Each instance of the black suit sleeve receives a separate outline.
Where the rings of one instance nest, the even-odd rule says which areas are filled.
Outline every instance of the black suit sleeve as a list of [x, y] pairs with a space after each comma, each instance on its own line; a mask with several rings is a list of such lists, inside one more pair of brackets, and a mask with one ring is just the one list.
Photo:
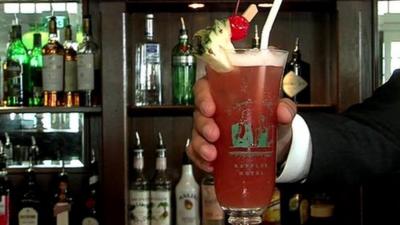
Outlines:
[[310, 130], [311, 134], [313, 154], [311, 166], [309, 174], [307, 178], [307, 183], [341, 183], [356, 184], [363, 183], [376, 178], [400, 171], [400, 69], [394, 73], [389, 81], [375, 91], [373, 95], [362, 103], [352, 106], [345, 112], [340, 115], [315, 113], [306, 113], [302, 114]]

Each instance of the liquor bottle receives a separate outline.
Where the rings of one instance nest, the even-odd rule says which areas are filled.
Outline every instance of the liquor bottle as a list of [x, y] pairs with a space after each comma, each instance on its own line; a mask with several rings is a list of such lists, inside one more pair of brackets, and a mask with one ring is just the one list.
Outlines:
[[162, 85], [161, 83], [160, 44], [154, 40], [153, 31], [153, 26], [154, 14], [147, 14], [146, 17], [145, 40], [143, 43], [139, 43], [136, 47], [136, 59], [135, 66], [136, 64], [135, 73], [136, 74], [135, 81], [135, 102], [136, 106], [153, 105], [162, 105]]
[[172, 84], [173, 100], [173, 104], [180, 105], [194, 105], [194, 97], [192, 88], [196, 79], [196, 61], [194, 56], [192, 52], [192, 47], [188, 40], [188, 33], [183, 19], [181, 16], [181, 26], [178, 44], [173, 48], [172, 53]]
[[264, 213], [263, 217], [263, 221], [262, 224], [265, 225], [280, 225], [281, 223], [281, 210], [280, 191], [276, 186], [275, 189], [269, 205]]
[[85, 201], [83, 216], [83, 218], [81, 224], [84, 225], [99, 225], [98, 216], [98, 210], [97, 206], [98, 200], [99, 180], [98, 175], [98, 164], [96, 158], [95, 150], [93, 148], [91, 151], [91, 159], [89, 169], [91, 174], [90, 175], [88, 182], [88, 190], [87, 195]]
[[[195, 179], [193, 175], [193, 168], [191, 163], [188, 157], [185, 149], [183, 156], [181, 177], [175, 189], [176, 201], [176, 225], [200, 225], [199, 205], [200, 189], [198, 184]], [[186, 149], [189, 144], [190, 140], [188, 138], [186, 145]]]
[[335, 207], [331, 196], [326, 192], [316, 192], [311, 200], [310, 209], [310, 217], [308, 222], [307, 225], [331, 225], [335, 224], [334, 209]]
[[36, 140], [34, 136], [31, 136], [31, 145], [29, 149], [28, 157], [29, 158], [27, 159], [31, 161], [28, 163], [32, 164], [32, 163], [36, 165], [40, 164], [39, 155], [39, 148], [36, 142]]
[[29, 59], [29, 55], [27, 50], [21, 39], [21, 25], [16, 22], [11, 28], [11, 32], [10, 37], [11, 41], [7, 49], [7, 56], [4, 71], [4, 80], [5, 90], [4, 97], [6, 101], [7, 106], [17, 106], [28, 105], [28, 99], [32, 94], [32, 90], [27, 87], [29, 87], [30, 79], [28, 72]]
[[[78, 56], [77, 60], [78, 66], [78, 70], [77, 83], [78, 89], [81, 93], [80, 97], [81, 105], [84, 106], [90, 106], [94, 105], [94, 101], [93, 97], [96, 97], [96, 101], [99, 101], [100, 97], [101, 83], [101, 78], [99, 74], [95, 74], [96, 64], [96, 60], [98, 52], [98, 48], [97, 44], [93, 40], [92, 36], [91, 17], [86, 15], [83, 19], [83, 24], [82, 28], [84, 37], [82, 42], [78, 45]], [[92, 96], [96, 93], [95, 92], [100, 96]], [[99, 105], [99, 102], [95, 103]]]
[[310, 103], [310, 64], [305, 62], [301, 58], [299, 43], [299, 37], [296, 40], [296, 45], [294, 50], [292, 54], [292, 58], [290, 62], [286, 66], [285, 71], [285, 75], [283, 79], [283, 90], [285, 95], [293, 100], [297, 103]]
[[156, 150], [157, 155], [156, 162], [156, 169], [155, 174], [151, 181], [150, 190], [150, 203], [151, 211], [150, 209], [151, 217], [151, 225], [171, 225], [171, 180], [167, 173], [167, 168], [166, 149], [163, 143], [161, 133], [158, 133], [159, 140], [157, 149]]
[[64, 45], [63, 43], [64, 51], [64, 92], [63, 105], [69, 107], [75, 106], [79, 106], [79, 94], [77, 91], [77, 53], [73, 47], [72, 32], [71, 25], [67, 25], [64, 29]]
[[215, 189], [214, 178], [211, 174], [207, 174], [202, 180], [201, 184], [202, 206], [202, 225], [224, 225], [224, 213], [217, 199]]
[[30, 54], [29, 67], [29, 72], [31, 81], [32, 89], [32, 95], [29, 100], [29, 106], [41, 106], [43, 103], [43, 98], [42, 93], [43, 95], [42, 82], [42, 76], [43, 60], [42, 49], [41, 34], [39, 33], [34, 33], [33, 36], [33, 47]]
[[286, 219], [288, 224], [299, 225], [303, 225], [307, 223], [309, 218], [310, 211], [310, 205], [309, 200], [306, 194], [301, 191], [296, 191], [298, 192], [291, 193], [288, 200], [287, 214]]
[[65, 171], [64, 165], [64, 161], [62, 159], [62, 170], [58, 176], [56, 182], [56, 191], [54, 196], [54, 200], [53, 215], [55, 219], [55, 225], [68, 225], [71, 223], [70, 216], [71, 206], [72, 202], [72, 198], [69, 191], [69, 180], [68, 176]]
[[38, 225], [41, 218], [40, 207], [41, 206], [40, 201], [40, 197], [36, 181], [36, 176], [33, 169], [33, 158], [31, 154], [29, 167], [25, 175], [25, 189], [23, 194], [20, 200], [20, 204], [18, 212], [18, 225]]
[[9, 134], [6, 132], [4, 133], [5, 137], [5, 142], [3, 147], [4, 149], [4, 154], [6, 155], [7, 159], [7, 166], [15, 164], [14, 163], [14, 157], [13, 152], [14, 154], [13, 145], [10, 138]]
[[3, 145], [1, 141], [0, 142], [0, 224], [3, 225], [9, 225], [10, 223], [10, 186], [7, 174], [6, 165], [6, 163], [7, 159], [5, 154], [4, 153]]
[[63, 89], [63, 84], [64, 78], [63, 74], [64, 70], [64, 51], [63, 46], [59, 43], [57, 33], [57, 28], [56, 19], [53, 15], [49, 21], [48, 28], [49, 26], [49, 36], [48, 43], [42, 48], [43, 58], [43, 68], [42, 73], [43, 89], [44, 93], [43, 97], [44, 101], [44, 106], [55, 107], [60, 104], [61, 96]]
[[129, 225], [150, 225], [150, 216], [149, 212], [150, 200], [150, 195], [149, 184], [147, 179], [143, 171], [144, 166], [143, 149], [141, 145], [140, 138], [138, 132], [136, 132], [136, 146], [133, 150], [133, 165], [129, 185], [129, 205], [128, 209], [129, 217]]
[[252, 39], [252, 48], [259, 49], [260, 47], [260, 39], [258, 30], [258, 26], [256, 23], [254, 26], [254, 35]]

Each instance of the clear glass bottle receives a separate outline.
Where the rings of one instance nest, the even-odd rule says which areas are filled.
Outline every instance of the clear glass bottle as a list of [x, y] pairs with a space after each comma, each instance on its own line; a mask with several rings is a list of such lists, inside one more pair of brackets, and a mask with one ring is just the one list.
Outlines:
[[30, 157], [30, 162], [29, 167], [25, 175], [25, 189], [22, 196], [20, 200], [20, 205], [18, 211], [18, 225], [38, 225], [41, 220], [41, 206], [40, 201], [41, 201], [39, 192], [36, 180], [36, 176], [33, 167], [33, 154]]
[[252, 39], [252, 48], [254, 48], [259, 49], [260, 47], [260, 39], [259, 35], [258, 26], [256, 23], [254, 26], [254, 35]]
[[149, 183], [147, 178], [144, 173], [144, 164], [143, 149], [141, 145], [139, 133], [136, 131], [136, 145], [133, 150], [133, 155], [132, 170], [129, 183], [129, 204], [128, 208], [129, 218], [129, 225], [150, 225], [150, 215], [149, 211], [150, 201], [150, 194]]
[[0, 212], [0, 224], [5, 225], [10, 225], [10, 184], [8, 178], [6, 167], [6, 161], [7, 159], [5, 154], [4, 153], [3, 145], [1, 141], [0, 142], [0, 208], [2, 209]]
[[224, 219], [224, 213], [221, 207], [218, 202], [216, 195], [215, 189], [214, 178], [211, 174], [207, 174], [202, 180], [201, 184], [202, 206], [202, 225], [223, 225], [225, 224]]
[[163, 143], [161, 133], [158, 134], [159, 137], [158, 146], [156, 150], [157, 155], [156, 162], [156, 170], [154, 175], [151, 181], [150, 190], [150, 199], [151, 211], [150, 209], [151, 217], [151, 225], [171, 225], [171, 180], [167, 172], [167, 166], [166, 149]]
[[3, 149], [4, 149], [4, 155], [5, 153], [7, 162], [7, 166], [15, 164], [14, 163], [14, 154], [13, 145], [11, 141], [10, 135], [6, 132], [4, 133], [5, 139], [5, 141]]
[[79, 94], [77, 91], [77, 53], [73, 47], [74, 43], [72, 40], [72, 30], [71, 25], [67, 25], [64, 29], [64, 45], [63, 43], [64, 51], [64, 90], [63, 105], [69, 107], [75, 106], [79, 106]]
[[286, 97], [290, 98], [297, 103], [310, 103], [310, 64], [302, 60], [300, 51], [299, 42], [299, 38], [296, 38], [296, 43], [295, 48], [292, 54], [292, 58], [285, 68], [285, 74], [283, 78], [283, 82], [282, 87], [284, 93]]
[[89, 169], [90, 173], [90, 176], [88, 180], [87, 192], [86, 192], [84, 208], [83, 216], [81, 224], [84, 225], [99, 225], [98, 216], [98, 208], [97, 210], [98, 202], [99, 180], [98, 169], [98, 165], [96, 157], [95, 151], [93, 148], [91, 151], [91, 157]]
[[64, 50], [63, 45], [59, 43], [57, 33], [57, 28], [56, 17], [52, 16], [49, 21], [48, 25], [49, 31], [49, 36], [48, 43], [42, 48], [43, 58], [43, 68], [42, 72], [43, 82], [43, 92], [44, 90], [43, 98], [43, 102], [44, 106], [55, 107], [60, 105], [61, 97], [63, 92], [64, 70]]
[[83, 36], [83, 41], [79, 44], [78, 49], [77, 67], [78, 69], [77, 83], [78, 89], [81, 93], [80, 98], [80, 106], [90, 106], [99, 104], [101, 93], [100, 94], [101, 86], [101, 79], [100, 74], [96, 73], [98, 49], [98, 45], [93, 41], [92, 32], [91, 20], [91, 16], [83, 16], [83, 22], [82, 29], [84, 37]]
[[32, 94], [32, 90], [28, 88], [30, 82], [30, 78], [28, 74], [29, 62], [29, 55], [27, 50], [21, 39], [21, 25], [16, 22], [11, 28], [10, 43], [7, 49], [7, 55], [6, 62], [4, 66], [4, 86], [5, 84], [4, 96], [7, 106], [20, 106], [24, 105], [28, 106], [28, 99]]
[[191, 163], [187, 155], [186, 149], [190, 141], [189, 139], [186, 144], [186, 147], [183, 155], [181, 176], [179, 181], [175, 189], [176, 201], [176, 225], [200, 225], [199, 201], [200, 195], [200, 190], [199, 186], [194, 177], [193, 172], [193, 168]]
[[194, 56], [192, 52], [192, 47], [188, 39], [188, 33], [183, 19], [181, 16], [181, 26], [178, 44], [173, 48], [172, 53], [172, 82], [173, 104], [180, 105], [194, 105], [194, 96], [192, 88], [196, 79], [196, 61]]
[[34, 33], [33, 36], [33, 47], [30, 54], [29, 67], [30, 73], [29, 71], [31, 81], [32, 89], [32, 93], [33, 93], [29, 100], [29, 106], [39, 106], [43, 105], [43, 99], [42, 76], [43, 60], [42, 49], [41, 34], [39, 33]]
[[144, 42], [140, 43], [136, 46], [135, 79], [135, 106], [156, 105], [162, 105], [162, 94], [161, 71], [161, 65], [160, 44], [154, 40], [153, 30], [153, 26], [154, 14], [147, 14], [146, 19], [145, 38]]

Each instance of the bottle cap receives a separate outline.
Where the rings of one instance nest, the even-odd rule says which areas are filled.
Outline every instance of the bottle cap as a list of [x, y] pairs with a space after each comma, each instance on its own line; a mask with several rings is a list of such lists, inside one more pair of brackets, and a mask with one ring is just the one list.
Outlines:
[[190, 139], [188, 138], [186, 142], [185, 148], [183, 156], [182, 163], [183, 165], [187, 165], [192, 164], [192, 163], [187, 154], [187, 149], [190, 143]]

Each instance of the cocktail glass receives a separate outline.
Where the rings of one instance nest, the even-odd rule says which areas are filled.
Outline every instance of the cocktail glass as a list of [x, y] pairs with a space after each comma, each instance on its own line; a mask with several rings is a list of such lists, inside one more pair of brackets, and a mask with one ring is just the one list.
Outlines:
[[207, 65], [206, 69], [212, 95], [216, 105], [216, 112], [214, 118], [220, 129], [220, 137], [215, 143], [218, 153], [214, 166], [214, 173], [217, 198], [220, 204], [229, 217], [228, 222], [232, 224], [258, 224], [262, 222], [261, 215], [270, 202], [275, 187], [276, 169], [276, 148], [277, 118], [276, 111], [280, 96], [281, 81], [288, 53], [282, 50], [269, 48], [264, 50], [253, 49], [243, 50], [236, 50], [226, 53], [233, 66], [233, 71], [223, 73], [217, 72]]

